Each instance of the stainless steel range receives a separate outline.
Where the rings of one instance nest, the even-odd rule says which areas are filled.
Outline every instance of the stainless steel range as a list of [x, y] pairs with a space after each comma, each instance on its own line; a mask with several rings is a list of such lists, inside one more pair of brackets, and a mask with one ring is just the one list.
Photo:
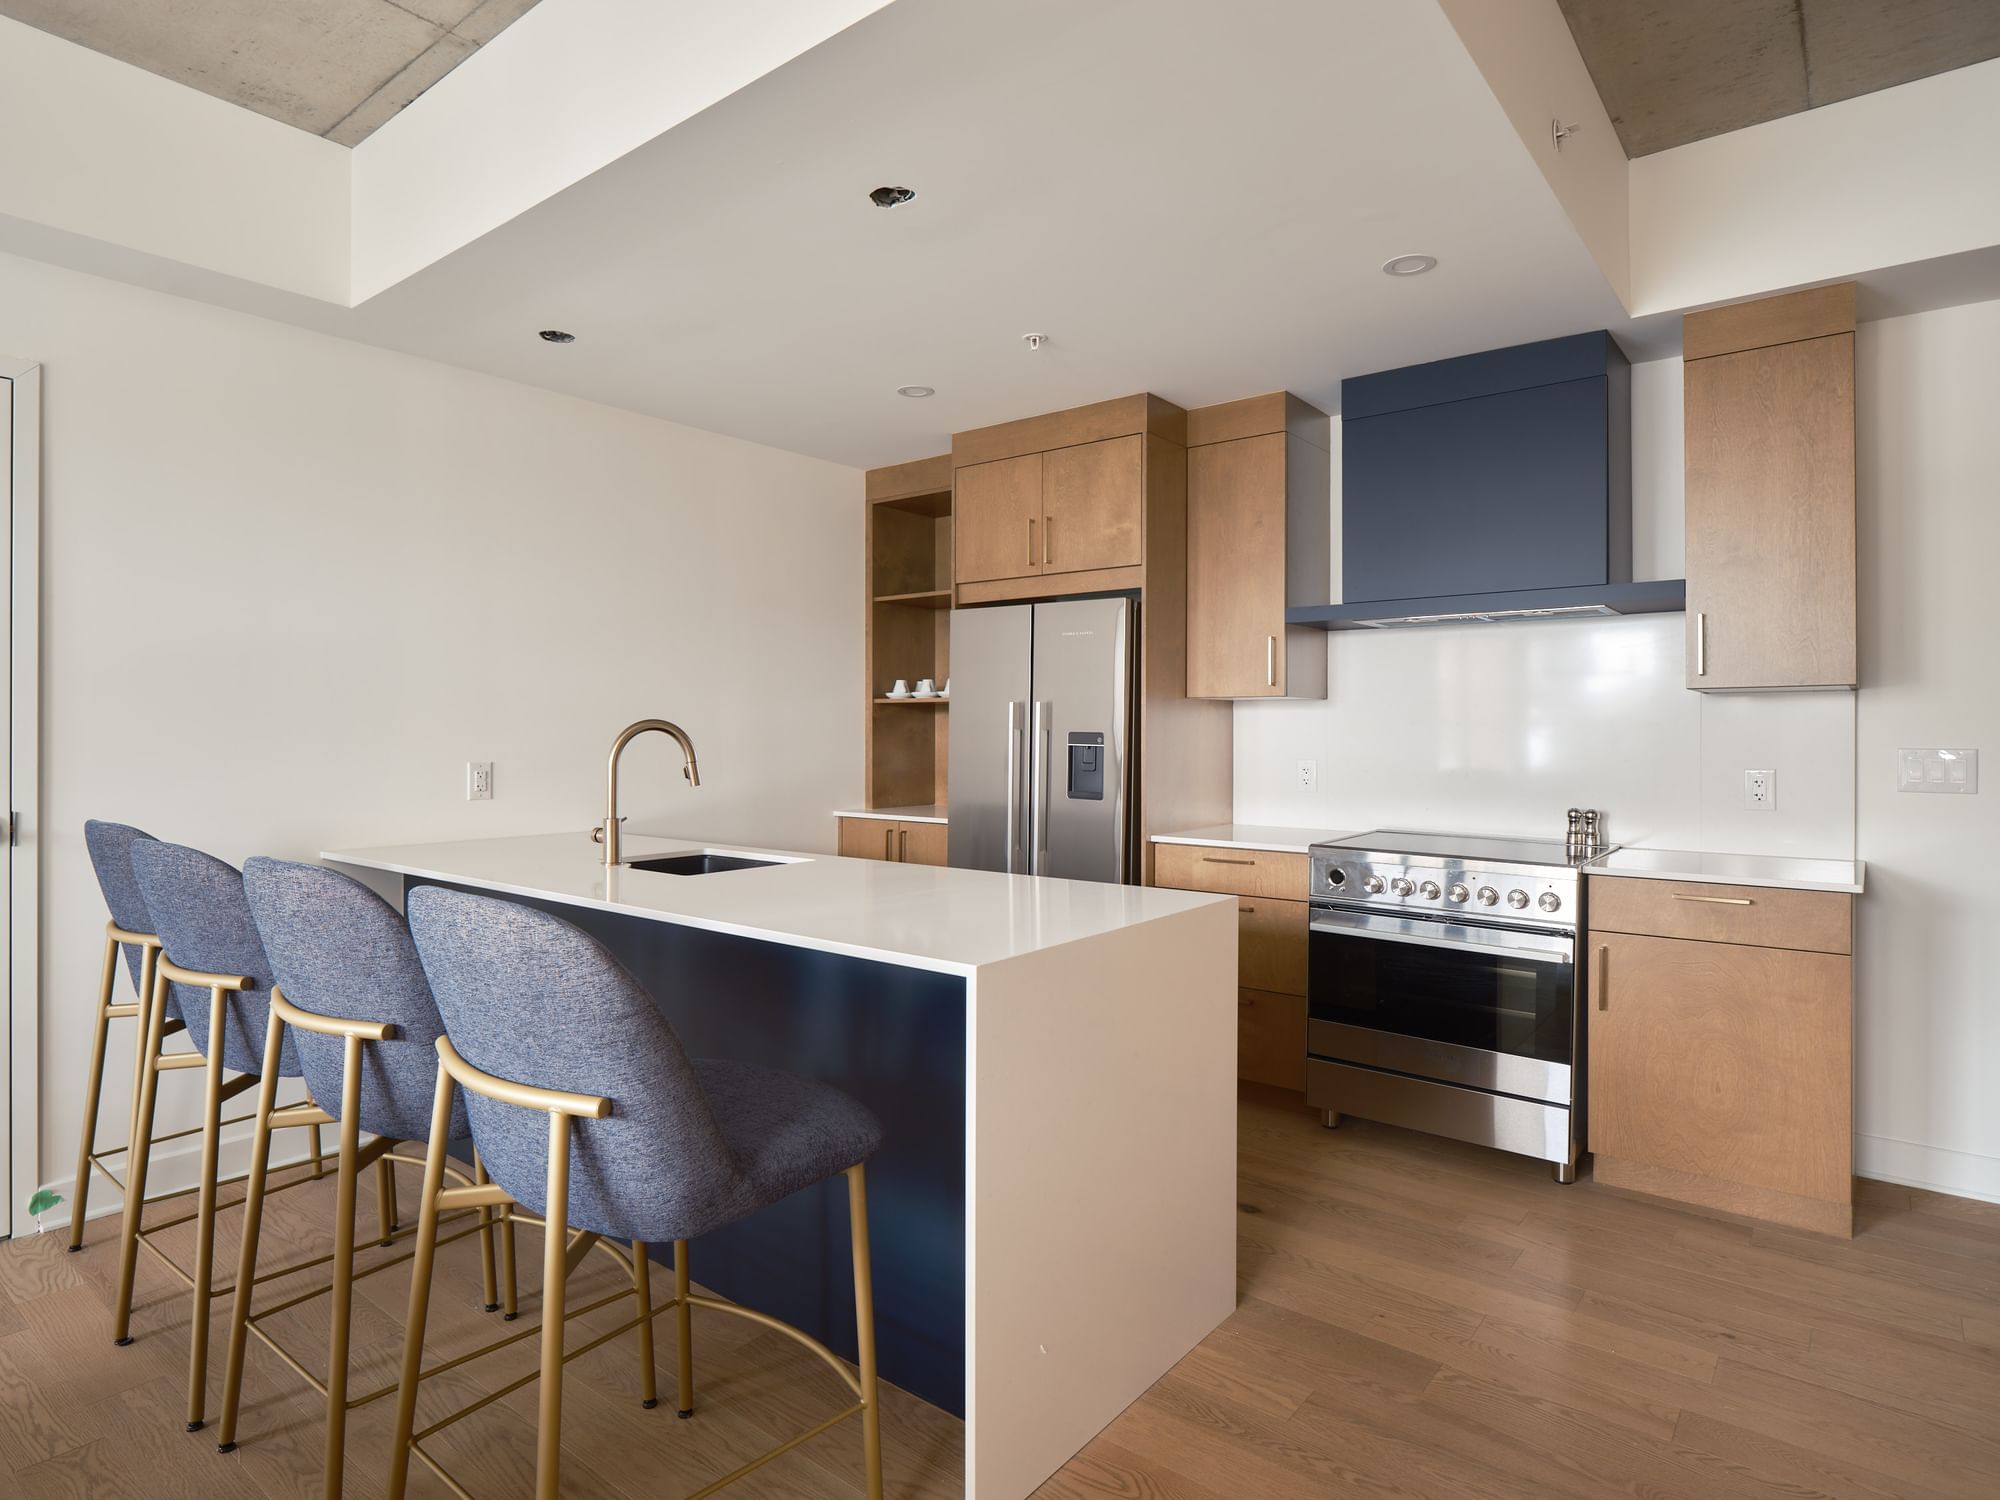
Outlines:
[[1557, 1181], [1573, 1182], [1583, 1141], [1582, 1024], [1576, 957], [1583, 889], [1573, 845], [1560, 841], [1380, 831], [1312, 846], [1307, 1092], [1331, 1128], [1347, 1113], [1496, 1147], [1554, 1163]]

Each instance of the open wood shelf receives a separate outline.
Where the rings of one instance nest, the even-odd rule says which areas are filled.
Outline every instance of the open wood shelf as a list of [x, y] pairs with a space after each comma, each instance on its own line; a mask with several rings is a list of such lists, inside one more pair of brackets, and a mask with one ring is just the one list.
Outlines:
[[895, 705], [900, 706], [912, 704], [927, 706], [948, 706], [950, 699], [939, 696], [924, 698], [913, 696], [899, 698], [885, 695], [876, 697], [873, 701], [879, 705]]
[[871, 502], [875, 507], [902, 511], [915, 515], [933, 519], [945, 517], [952, 513], [952, 491], [947, 489], [941, 491], [886, 497]]
[[949, 588], [902, 593], [875, 595], [873, 602], [877, 604], [896, 604], [927, 609], [949, 609], [952, 601], [952, 592]]
[[865, 802], [872, 807], [938, 804], [946, 800], [949, 717], [947, 713], [891, 712], [895, 709], [942, 707], [948, 699], [888, 698], [882, 688], [901, 677], [911, 683], [927, 677], [941, 683], [950, 676], [949, 648], [954, 555], [953, 464], [949, 453], [869, 472], [866, 477], [866, 688]]

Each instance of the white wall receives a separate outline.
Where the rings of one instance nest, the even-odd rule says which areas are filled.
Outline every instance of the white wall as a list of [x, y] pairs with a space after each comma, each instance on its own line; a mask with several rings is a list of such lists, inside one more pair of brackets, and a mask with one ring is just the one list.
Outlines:
[[[1616, 840], [1657, 846], [1850, 858], [1854, 852], [1853, 764], [1855, 696], [1848, 693], [1729, 695], [1690, 693], [1685, 687], [1685, 616], [1673, 615], [1334, 633], [1329, 638], [1329, 694], [1325, 702], [1243, 702], [1235, 710], [1235, 816], [1245, 822], [1347, 829], [1406, 827], [1560, 836], [1567, 807], [1598, 807]], [[1637, 577], [1681, 576], [1683, 493], [1681, 363], [1675, 358], [1633, 368], [1634, 563]], [[1753, 813], [1742, 805], [1742, 771], [1755, 768], [1779, 771], [1776, 808]], [[1297, 789], [1299, 759], [1317, 761], [1316, 790]], [[1337, 431], [1332, 503], [1337, 518], [1340, 496]], [[1336, 523], [1333, 580], [1338, 599], [1340, 572]]]
[[[1862, 691], [1859, 697], [1859, 845], [1871, 864], [1859, 924], [1858, 1165], [1864, 1173], [2000, 1200], [2000, 884], [1994, 873], [2000, 842], [2000, 614], [1995, 611], [1994, 569], [2000, 556], [2000, 425], [2000, 301], [1861, 325], [1858, 340]], [[1972, 798], [1897, 793], [1894, 754], [1899, 746], [1978, 747], [1986, 762], [1982, 790]]]
[[[116, 818], [237, 861], [254, 852], [309, 858], [325, 847], [584, 828], [602, 818], [604, 754], [619, 726], [656, 713], [684, 724], [701, 753], [703, 787], [687, 788], [671, 745], [653, 736], [628, 753], [624, 788], [633, 827], [828, 851], [832, 809], [860, 787], [861, 481], [857, 471], [31, 262], [0, 256], [0, 349], [45, 364], [44, 475], [43, 1174], [69, 1176], [104, 913], [80, 835], [86, 817]], [[496, 762], [496, 800], [463, 801], [464, 761]], [[111, 1087], [104, 1138], [114, 1138], [127, 1112]]]

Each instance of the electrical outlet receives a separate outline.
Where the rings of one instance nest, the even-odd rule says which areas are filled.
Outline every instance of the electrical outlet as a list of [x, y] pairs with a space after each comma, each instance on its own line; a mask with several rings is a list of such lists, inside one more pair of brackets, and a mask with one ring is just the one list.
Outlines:
[[1772, 810], [1775, 806], [1775, 771], [1770, 769], [1744, 771], [1744, 799], [1746, 807], [1753, 810]]
[[493, 762], [467, 762], [466, 767], [466, 801], [490, 800], [493, 795]]
[[1298, 785], [1300, 790], [1311, 791], [1316, 787], [1316, 761], [1308, 759], [1302, 759], [1297, 762]]

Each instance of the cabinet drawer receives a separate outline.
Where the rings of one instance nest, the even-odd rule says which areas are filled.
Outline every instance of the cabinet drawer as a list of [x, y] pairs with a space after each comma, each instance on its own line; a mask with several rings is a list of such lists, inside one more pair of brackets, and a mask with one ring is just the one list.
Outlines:
[[876, 819], [842, 818], [838, 820], [838, 852], [842, 857], [884, 860], [893, 860], [895, 856], [895, 834], [898, 826], [895, 822]]
[[1239, 984], [1253, 989], [1303, 996], [1306, 990], [1309, 904], [1269, 898], [1239, 899]]
[[1166, 844], [1154, 845], [1155, 884], [1164, 887], [1304, 901], [1309, 897], [1309, 858], [1304, 854], [1211, 846]]
[[1303, 996], [1244, 988], [1239, 990], [1239, 1078], [1301, 1092], [1305, 1086], [1306, 1036], [1306, 1003]]
[[1847, 894], [1592, 875], [1589, 881], [1589, 926], [1593, 930], [1838, 954], [1852, 952], [1852, 898]]

